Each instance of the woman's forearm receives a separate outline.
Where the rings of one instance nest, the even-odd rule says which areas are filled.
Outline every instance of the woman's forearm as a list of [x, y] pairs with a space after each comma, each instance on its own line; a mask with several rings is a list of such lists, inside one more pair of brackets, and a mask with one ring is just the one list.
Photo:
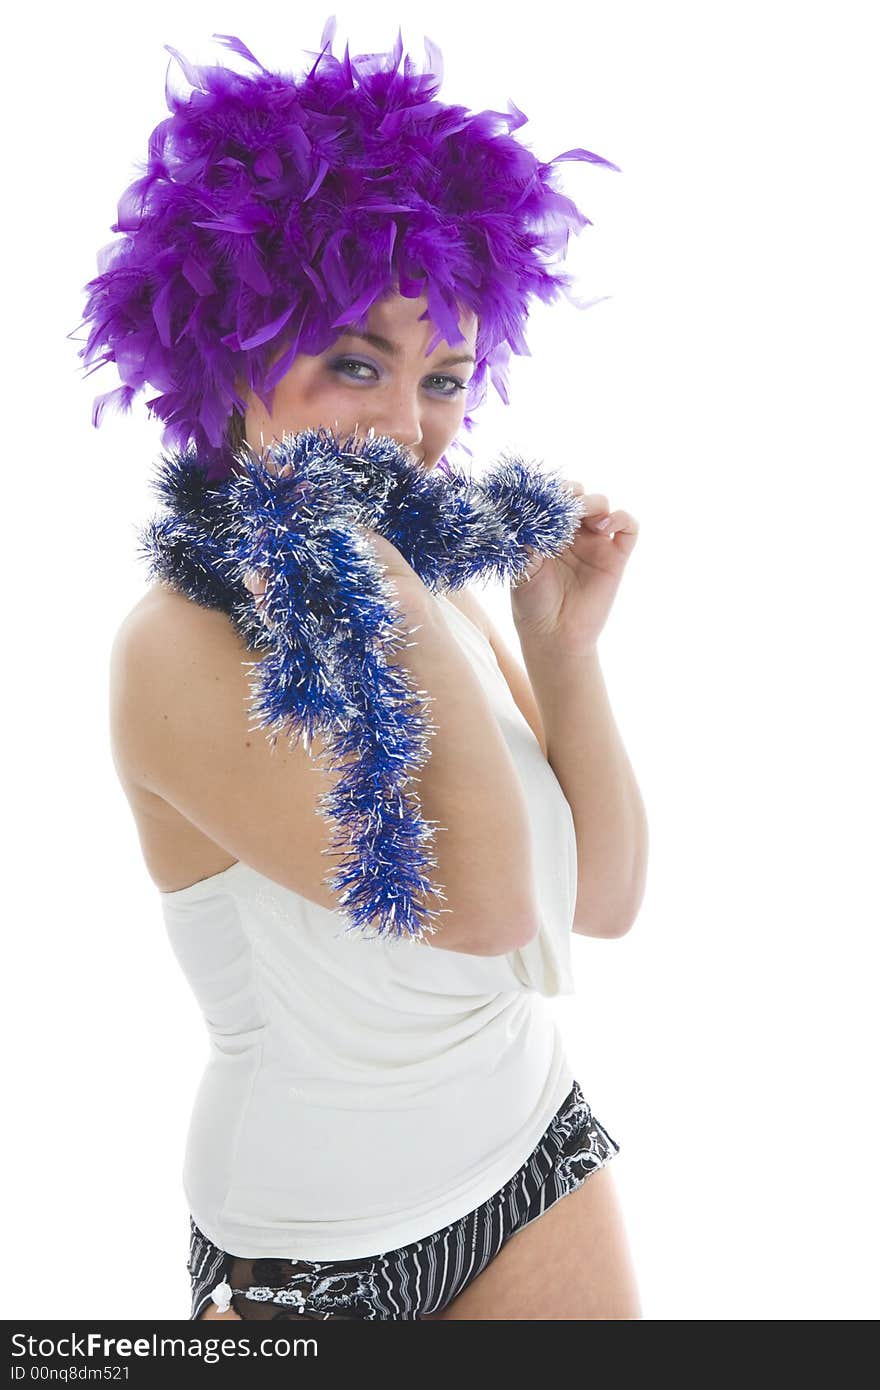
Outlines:
[[522, 640], [523, 655], [542, 718], [549, 761], [571, 807], [576, 833], [578, 865], [578, 889], [576, 919], [579, 929], [596, 936], [619, 936], [628, 930], [637, 915], [645, 889], [648, 849], [648, 825], [640, 791], [614, 717], [596, 649], [575, 657], [560, 652], [552, 645], [526, 639]]
[[417, 774], [416, 788], [424, 818], [436, 823], [433, 850], [439, 863], [431, 876], [443, 890], [447, 901], [432, 904], [448, 910], [436, 919], [439, 930], [429, 942], [476, 954], [501, 954], [531, 939], [537, 927], [538, 909], [534, 896], [530, 837], [526, 799], [516, 769], [485, 692], [449, 628], [433, 595], [421, 586], [415, 593], [403, 588], [399, 602], [411, 644], [392, 655], [392, 661], [407, 670], [414, 688], [432, 697], [425, 716], [435, 728], [429, 740], [430, 755]]

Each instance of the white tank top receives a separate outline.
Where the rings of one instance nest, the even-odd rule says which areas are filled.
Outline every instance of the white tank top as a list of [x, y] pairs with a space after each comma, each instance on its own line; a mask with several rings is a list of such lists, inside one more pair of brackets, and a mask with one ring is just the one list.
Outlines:
[[577, 883], [576, 842], [571, 809], [533, 733], [513, 699], [488, 640], [473, 622], [441, 595], [443, 616], [483, 684], [526, 793], [541, 923], [539, 933], [527, 946], [493, 958], [435, 949], [408, 938], [398, 940], [346, 932], [342, 914], [322, 908], [241, 862], [181, 890], [159, 894], [171, 946], [204, 1014], [210, 1049], [191, 1115], [183, 1169], [184, 1191], [195, 1223], [220, 1249], [239, 1256], [338, 1260], [376, 1254], [415, 1241], [462, 1217], [502, 1187], [529, 1155], [575, 1082], [556, 1021], [543, 996], [574, 993], [569, 946]]

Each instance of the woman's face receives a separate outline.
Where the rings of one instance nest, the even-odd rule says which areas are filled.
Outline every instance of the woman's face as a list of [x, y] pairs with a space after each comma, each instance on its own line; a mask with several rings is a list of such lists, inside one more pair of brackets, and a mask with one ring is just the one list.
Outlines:
[[343, 330], [332, 346], [317, 356], [300, 353], [275, 388], [271, 415], [259, 399], [248, 391], [245, 425], [246, 442], [255, 452], [301, 429], [329, 428], [344, 438], [350, 435], [363, 439], [372, 427], [376, 435], [386, 435], [410, 449], [426, 471], [434, 467], [459, 431], [465, 411], [466, 386], [474, 370], [477, 317], [463, 308], [459, 324], [466, 340], [451, 346], [442, 340], [428, 359], [424, 354], [436, 327], [428, 319], [419, 320], [427, 308], [427, 298], [409, 299], [396, 293], [370, 306], [366, 332], [386, 341], [382, 344]]

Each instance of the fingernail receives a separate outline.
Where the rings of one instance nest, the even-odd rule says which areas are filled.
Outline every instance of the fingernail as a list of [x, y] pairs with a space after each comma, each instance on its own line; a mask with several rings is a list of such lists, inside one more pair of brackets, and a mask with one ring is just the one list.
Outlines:
[[611, 521], [611, 517], [610, 515], [601, 520], [593, 520], [592, 524], [598, 529], [603, 529], [607, 528]]

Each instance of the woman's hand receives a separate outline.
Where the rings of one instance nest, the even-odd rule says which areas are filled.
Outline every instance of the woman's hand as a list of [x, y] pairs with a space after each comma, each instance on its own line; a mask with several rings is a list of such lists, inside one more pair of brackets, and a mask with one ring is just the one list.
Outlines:
[[608, 512], [608, 498], [601, 494], [586, 495], [582, 483], [565, 479], [570, 490], [583, 498], [584, 513], [570, 545], [555, 557], [542, 556], [529, 547], [531, 563], [526, 577], [511, 588], [512, 613], [519, 637], [531, 635], [562, 640], [567, 648], [577, 652], [595, 649], [617, 592], [627, 561], [635, 546], [639, 530], [638, 522], [626, 511]]

